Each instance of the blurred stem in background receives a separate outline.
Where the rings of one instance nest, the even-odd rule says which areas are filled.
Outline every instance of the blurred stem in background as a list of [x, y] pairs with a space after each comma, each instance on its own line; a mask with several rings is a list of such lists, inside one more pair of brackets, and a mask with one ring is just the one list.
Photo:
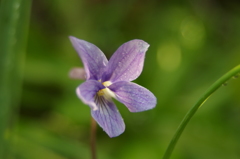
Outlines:
[[239, 75], [240, 71], [240, 64], [229, 71], [225, 74], [209, 87], [209, 88], [199, 99], [193, 107], [189, 110], [180, 124], [171, 141], [167, 148], [163, 157], [163, 159], [169, 159], [182, 133], [188, 123], [193, 116], [196, 112], [206, 101], [215, 91], [223, 85], [225, 85], [228, 80]]
[[0, 8], [0, 158], [4, 159], [9, 158], [10, 150], [11, 131], [17, 116], [16, 111], [18, 110], [17, 106], [19, 105], [21, 91], [23, 64], [24, 66], [24, 61], [29, 22], [30, 16], [30, 12], [31, 0], [2, 0]]
[[96, 151], [96, 130], [97, 126], [96, 122], [92, 117], [91, 119], [91, 130], [90, 139], [91, 153], [92, 159], [96, 159], [97, 158]]

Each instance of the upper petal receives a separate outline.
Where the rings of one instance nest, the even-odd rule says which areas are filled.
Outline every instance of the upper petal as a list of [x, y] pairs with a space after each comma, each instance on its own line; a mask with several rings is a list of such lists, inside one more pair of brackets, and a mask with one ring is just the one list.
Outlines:
[[104, 87], [100, 82], [93, 80], [89, 80], [82, 83], [78, 88], [77, 86], [76, 92], [78, 96], [84, 103], [90, 105], [93, 110], [97, 110], [98, 108], [98, 107], [95, 102], [95, 97], [98, 91], [104, 88]]
[[150, 45], [142, 40], [139, 40], [135, 39], [137, 40], [132, 40], [128, 42], [127, 42], [120, 46], [110, 59], [108, 65], [107, 65], [105, 73], [103, 74], [102, 81], [109, 81], [113, 82], [122, 81], [131, 81], [135, 79], [141, 74], [144, 62], [145, 54], [149, 46]]
[[147, 89], [141, 86], [131, 82], [121, 81], [122, 82], [118, 82], [114, 83], [108, 87], [108, 88], [114, 92], [117, 100], [121, 102], [132, 112], [138, 112], [143, 111], [154, 108], [156, 106], [157, 100], [155, 96]]
[[105, 68], [108, 62], [107, 58], [99, 48], [93, 44], [83, 40], [78, 39], [74, 37], [71, 36], [69, 37], [75, 49], [79, 55], [82, 60], [86, 73], [87, 79], [93, 79], [98, 80], [100, 79]]
[[92, 116], [103, 129], [110, 137], [114, 137], [118, 136], [123, 133], [125, 129], [125, 125], [123, 120], [118, 110], [115, 105], [112, 101], [109, 101], [102, 97], [97, 97], [95, 101], [99, 109], [97, 110], [92, 110], [91, 112]]

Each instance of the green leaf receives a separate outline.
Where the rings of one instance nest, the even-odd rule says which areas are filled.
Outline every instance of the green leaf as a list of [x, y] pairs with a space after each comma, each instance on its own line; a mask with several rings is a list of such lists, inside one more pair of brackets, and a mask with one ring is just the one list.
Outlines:
[[0, 8], [0, 158], [7, 158], [8, 154], [10, 154], [9, 145], [9, 141], [11, 138], [10, 131], [12, 127], [9, 122], [13, 125], [12, 121], [14, 121], [15, 114], [19, 101], [21, 92], [22, 74], [22, 70], [24, 62], [24, 54], [26, 47], [26, 43], [29, 23], [30, 11], [31, 0], [2, 0]]

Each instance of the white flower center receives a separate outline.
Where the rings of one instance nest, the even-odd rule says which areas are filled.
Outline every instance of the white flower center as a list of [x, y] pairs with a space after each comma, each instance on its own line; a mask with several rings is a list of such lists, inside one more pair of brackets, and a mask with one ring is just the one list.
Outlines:
[[102, 83], [105, 87], [107, 87], [111, 85], [112, 83], [110, 81], [106, 81]]
[[[112, 96], [114, 99], [115, 97], [114, 91], [113, 93], [110, 89], [106, 88], [105, 88], [100, 90], [97, 92], [98, 97], [99, 96], [103, 96], [105, 99], [110, 100], [111, 100]], [[106, 87], [110, 86], [112, 83], [110, 81], [106, 81], [106, 82], [101, 83]]]

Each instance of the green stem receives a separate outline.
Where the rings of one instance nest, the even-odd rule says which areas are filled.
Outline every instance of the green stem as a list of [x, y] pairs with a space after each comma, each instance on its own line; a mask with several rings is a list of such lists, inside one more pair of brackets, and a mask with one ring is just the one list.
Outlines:
[[91, 120], [91, 131], [90, 140], [91, 154], [91, 159], [97, 159], [96, 150], [96, 130], [97, 126], [96, 122], [92, 117]]
[[180, 124], [171, 141], [167, 148], [163, 157], [163, 159], [169, 159], [175, 146], [181, 135], [186, 126], [190, 120], [196, 112], [204, 103], [216, 90], [224, 84], [231, 78], [236, 75], [240, 72], [240, 65], [237, 66], [228, 72], [220, 78], [213, 84], [210, 87], [201, 97], [196, 103], [188, 112]]
[[9, 144], [9, 134], [13, 120], [16, 115], [17, 114], [13, 115], [16, 110], [19, 103], [20, 97], [22, 78], [22, 73], [25, 53], [29, 21], [30, 17], [30, 12], [31, 0], [2, 0], [0, 7], [0, 110], [0, 158], [6, 159], [11, 153], [9, 149], [11, 147]]

